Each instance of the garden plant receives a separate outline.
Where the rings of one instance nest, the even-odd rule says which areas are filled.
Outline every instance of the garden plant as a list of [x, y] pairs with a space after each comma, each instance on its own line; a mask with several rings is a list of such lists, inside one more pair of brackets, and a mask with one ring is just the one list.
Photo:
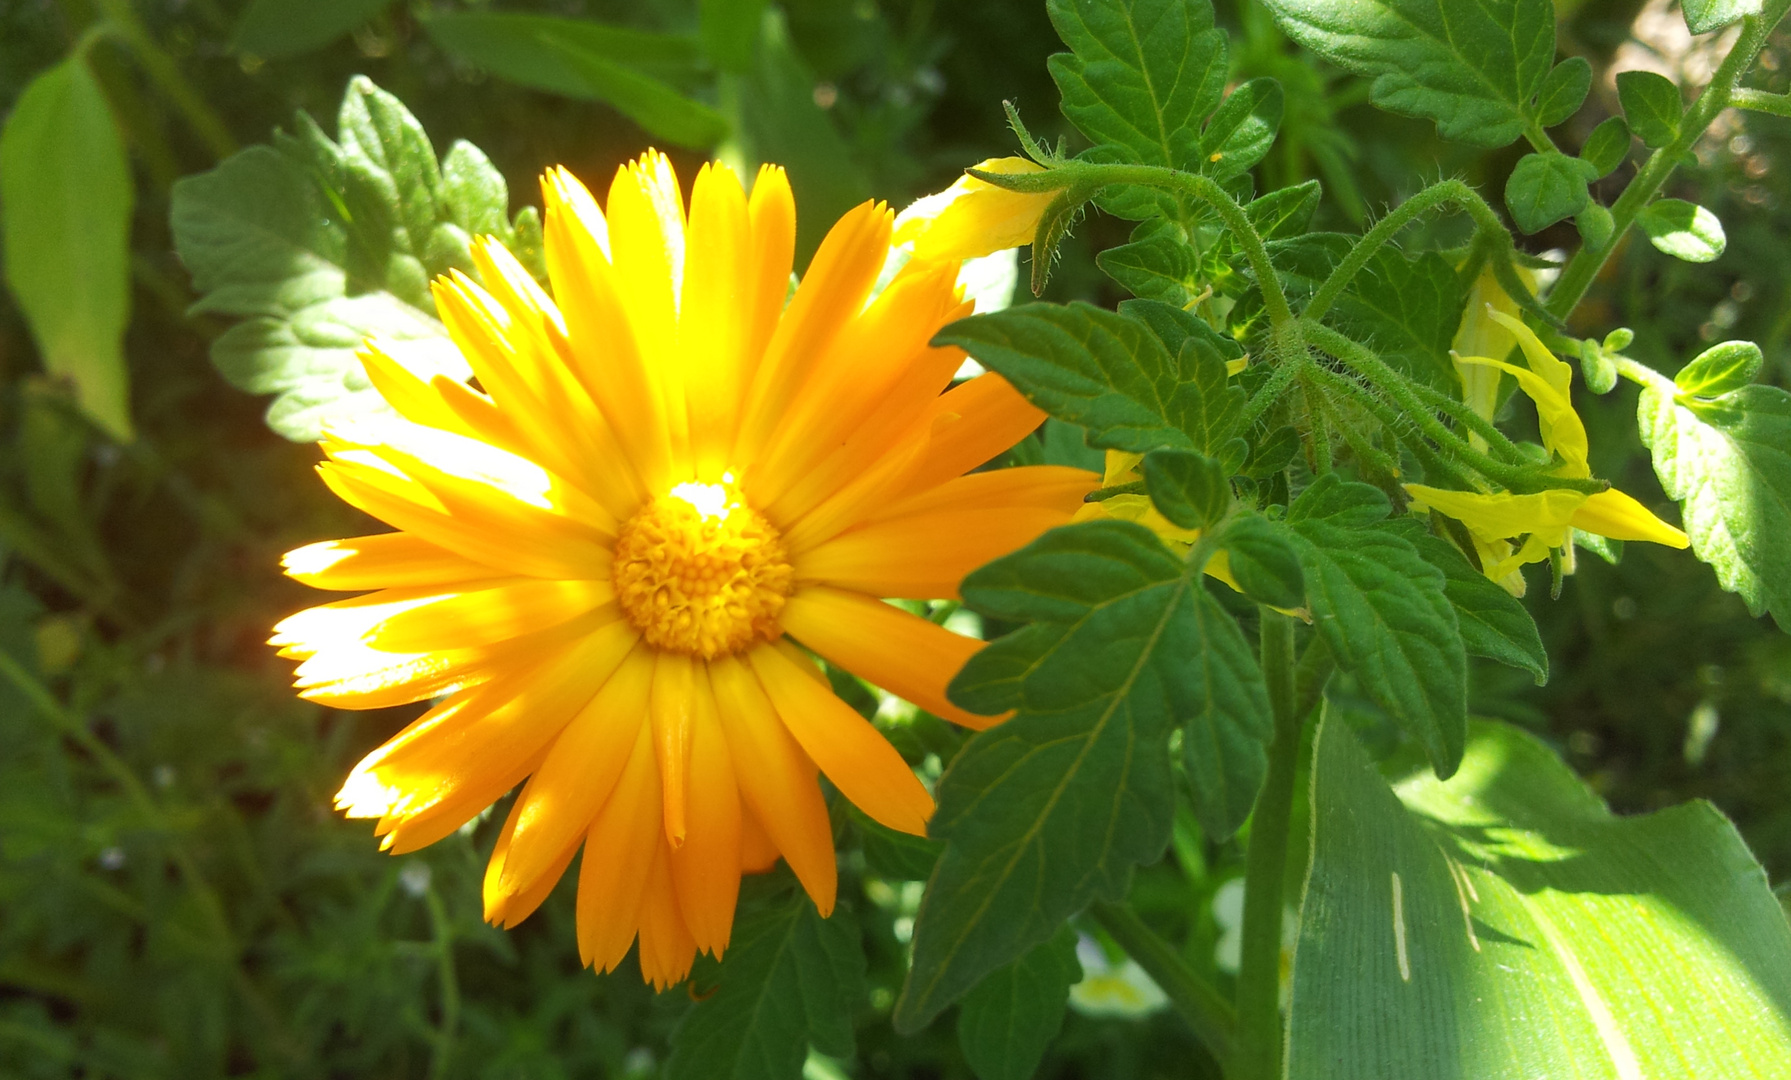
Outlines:
[[1791, 1078], [1791, 924], [1774, 884], [1791, 876], [1791, 210], [1788, 0], [1101, 0], [565, 3], [0, 1], [0, 231], [9, 303], [0, 313], [0, 1073], [25, 1077], [1208, 1077], [1307, 1080]]

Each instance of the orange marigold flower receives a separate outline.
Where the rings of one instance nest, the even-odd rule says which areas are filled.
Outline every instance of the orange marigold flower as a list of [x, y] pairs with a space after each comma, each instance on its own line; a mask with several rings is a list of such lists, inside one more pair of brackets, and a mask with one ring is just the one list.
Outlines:
[[484, 879], [486, 918], [512, 927], [540, 904], [582, 845], [576, 910], [582, 960], [609, 971], [639, 938], [642, 974], [660, 988], [682, 980], [699, 949], [719, 955], [728, 944], [740, 877], [784, 859], [824, 915], [836, 900], [835, 851], [817, 772], [879, 823], [918, 835], [934, 808], [927, 790], [876, 728], [834, 695], [805, 648], [938, 715], [978, 729], [996, 721], [952, 707], [944, 686], [979, 644], [883, 602], [884, 597], [953, 598], [965, 573], [1068, 520], [1099, 478], [1077, 469], [1030, 467], [964, 475], [1021, 439], [1043, 416], [996, 374], [949, 387], [963, 354], [928, 344], [941, 325], [967, 314], [953, 261], [916, 257], [873, 299], [891, 245], [892, 213], [874, 201], [848, 212], [829, 233], [787, 307], [796, 209], [782, 169], [761, 169], [749, 197], [725, 165], [704, 167], [686, 209], [669, 161], [653, 152], [618, 171], [604, 208], [564, 169], [545, 176], [545, 242], [552, 297], [494, 240], [474, 245], [479, 282], [458, 273], [434, 285], [439, 315], [478, 378], [478, 389], [438, 375], [425, 381], [372, 342], [362, 356], [370, 379], [398, 415], [331, 430], [320, 474], [338, 496], [400, 531], [304, 546], [285, 557], [288, 574], [319, 589], [376, 590], [292, 615], [272, 640], [296, 660], [302, 696], [341, 708], [373, 708], [437, 698], [430, 710], [355, 767], [336, 799], [349, 816], [375, 818], [386, 849], [409, 852], [449, 835], [520, 783]]

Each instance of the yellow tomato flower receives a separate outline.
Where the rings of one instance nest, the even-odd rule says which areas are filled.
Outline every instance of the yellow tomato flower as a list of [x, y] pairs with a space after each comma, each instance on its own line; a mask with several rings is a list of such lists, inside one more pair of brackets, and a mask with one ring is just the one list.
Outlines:
[[[1591, 495], [1570, 489], [1552, 489], [1530, 494], [1466, 492], [1406, 483], [1416, 509], [1439, 511], [1462, 522], [1472, 535], [1486, 575], [1520, 596], [1524, 590], [1520, 566], [1547, 558], [1551, 550], [1567, 546], [1573, 528], [1614, 539], [1649, 541], [1683, 549], [1689, 542], [1684, 533], [1656, 517], [1632, 497], [1614, 489]], [[1562, 460], [1554, 475], [1575, 479], [1590, 478], [1587, 433], [1571, 402], [1571, 367], [1554, 355], [1522, 321], [1487, 304], [1484, 310], [1491, 324], [1506, 331], [1524, 353], [1528, 368], [1481, 356], [1457, 356], [1457, 364], [1509, 373], [1536, 405], [1544, 447]]]
[[883, 597], [952, 598], [966, 572], [1068, 520], [1098, 479], [1084, 470], [1033, 466], [966, 475], [1038, 426], [1044, 415], [993, 373], [947, 389], [963, 354], [927, 344], [941, 326], [966, 313], [953, 262], [913, 263], [869, 300], [891, 247], [892, 215], [882, 203], [865, 202], [834, 225], [786, 308], [796, 209], [782, 169], [762, 168], [749, 196], [725, 165], [703, 167], [686, 209], [669, 161], [655, 152], [617, 171], [604, 208], [563, 168], [544, 177], [546, 254], [552, 297], [493, 239], [474, 245], [479, 282], [458, 273], [434, 285], [439, 314], [478, 378], [478, 389], [440, 376], [423, 381], [373, 342], [362, 355], [368, 375], [399, 417], [331, 430], [320, 472], [336, 495], [400, 531], [314, 544], [286, 556], [287, 573], [317, 588], [369, 593], [302, 611], [278, 625], [273, 642], [297, 660], [301, 695], [337, 708], [377, 708], [436, 698], [434, 707], [355, 767], [336, 799], [349, 816], [376, 818], [385, 849], [409, 852], [449, 835], [520, 783], [483, 882], [487, 919], [511, 927], [535, 910], [583, 846], [576, 901], [583, 962], [611, 970], [638, 940], [643, 977], [661, 988], [684, 978], [698, 949], [720, 955], [729, 941], [740, 876], [785, 860], [824, 915], [835, 905], [835, 854], [818, 772], [879, 823], [919, 835], [934, 807], [925, 786], [871, 724], [834, 695], [805, 648], [938, 715], [977, 729], [997, 722], [952, 707], [945, 685], [980, 644], [883, 602]]
[[[1454, 367], [1463, 387], [1463, 400], [1481, 417], [1491, 420], [1497, 406], [1500, 372], [1496, 369], [1463, 361], [1464, 357], [1506, 358], [1516, 343], [1515, 335], [1491, 316], [1496, 312], [1514, 318], [1522, 311], [1499, 283], [1491, 268], [1483, 268], [1470, 289], [1462, 319], [1452, 342], [1451, 351]], [[1470, 443], [1477, 449], [1486, 450], [1485, 441], [1476, 433], [1469, 433]], [[1519, 270], [1520, 276], [1531, 277], [1529, 271]]]
[[[915, 260], [960, 261], [1031, 243], [1044, 211], [1056, 197], [1057, 192], [1023, 193], [1000, 188], [966, 174], [945, 191], [922, 198], [905, 209], [896, 220], [893, 244], [912, 243]], [[997, 174], [1044, 172], [1043, 167], [1020, 156], [986, 160], [973, 167], [980, 171]]]

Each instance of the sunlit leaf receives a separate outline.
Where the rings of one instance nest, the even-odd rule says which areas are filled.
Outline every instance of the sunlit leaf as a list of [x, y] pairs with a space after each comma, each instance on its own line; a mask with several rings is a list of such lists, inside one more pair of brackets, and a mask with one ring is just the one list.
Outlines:
[[1777, 1078], [1791, 1055], [1791, 932], [1760, 868], [1726, 819], [1706, 802], [1632, 818], [1615, 818], [1548, 748], [1503, 725], [1476, 724], [1459, 773], [1446, 783], [1417, 768], [1388, 788], [1346, 725], [1326, 719], [1314, 749], [1313, 849], [1294, 968], [1287, 1068], [1289, 1080], [1432, 1080], [1439, 1076], [1471, 1076], [1479, 1080], [1531, 1080], [1540, 1076]]
[[1721, 256], [1726, 248], [1726, 236], [1720, 220], [1708, 209], [1684, 200], [1668, 198], [1657, 200], [1649, 205], [1638, 215], [1636, 222], [1656, 249], [1687, 262], [1704, 263], [1713, 261]]

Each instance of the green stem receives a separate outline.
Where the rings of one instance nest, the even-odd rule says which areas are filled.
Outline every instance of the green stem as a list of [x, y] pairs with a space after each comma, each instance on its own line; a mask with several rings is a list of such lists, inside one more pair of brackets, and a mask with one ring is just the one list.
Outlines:
[[1232, 1059], [1231, 1080], [1280, 1080], [1282, 1040], [1279, 998], [1285, 878], [1289, 834], [1300, 741], [1301, 718], [1295, 713], [1294, 620], [1266, 606], [1261, 606], [1260, 654], [1274, 721], [1267, 773], [1251, 818], [1246, 868], [1241, 960], [1237, 988], [1237, 1046]]
[[1232, 1054], [1237, 1020], [1234, 1008], [1211, 984], [1196, 973], [1170, 944], [1150, 929], [1130, 907], [1119, 903], [1098, 900], [1088, 910], [1099, 924], [1156, 983], [1187, 1021], [1197, 1036], [1219, 1062], [1224, 1063]]
[[133, 52], [147, 77], [179, 112], [215, 158], [220, 160], [236, 152], [237, 145], [220, 116], [181, 72], [174, 59], [157, 44], [138, 16], [129, 0], [98, 0], [98, 6], [117, 37]]
[[1681, 122], [1679, 133], [1672, 142], [1654, 151], [1611, 207], [1613, 227], [1609, 240], [1599, 249], [1584, 244], [1573, 256], [1549, 295], [1546, 308], [1555, 316], [1563, 319], [1574, 309], [1643, 208], [1651, 200], [1719, 112], [1734, 100], [1736, 84], [1760, 51], [1768, 34], [1791, 7], [1791, 0], [1770, 0], [1762, 15], [1744, 18], [1740, 37]]
[[1736, 88], [1731, 93], [1730, 104], [1737, 107], [1784, 117], [1791, 117], [1791, 95], [1770, 93], [1766, 91], [1744, 88]]
[[1423, 439], [1413, 437], [1410, 430], [1417, 422], [1377, 398], [1367, 386], [1314, 363], [1311, 376], [1329, 389], [1356, 402], [1378, 420], [1389, 433], [1412, 451], [1423, 467], [1428, 478], [1444, 481], [1463, 490], [1475, 487], [1463, 472], [1445, 460]]
[[1421, 399], [1482, 436], [1492, 449], [1499, 451], [1507, 458], [1521, 462], [1526, 460], [1525, 454], [1502, 432], [1465, 403], [1421, 383], [1413, 383], [1413, 388]]
[[1249, 399], [1240, 420], [1239, 429], [1247, 432], [1263, 414], [1277, 402], [1284, 391], [1300, 373], [1300, 364], [1280, 363], [1273, 368], [1268, 378]]
[[1264, 305], [1272, 326], [1278, 328], [1292, 320], [1292, 312], [1275, 272], [1264, 242], [1241, 205], [1215, 181], [1203, 175], [1161, 167], [1141, 165], [1110, 165], [1068, 161], [1061, 168], [1073, 171], [1074, 183], [1092, 192], [1105, 187], [1126, 184], [1170, 190], [1187, 195], [1213, 207], [1240, 245], [1263, 291]]
[[1320, 476], [1333, 471], [1334, 466], [1329, 426], [1322, 398], [1307, 380], [1302, 380], [1302, 392], [1307, 405], [1308, 425], [1306, 434], [1311, 454], [1311, 464], [1314, 474]]
[[433, 888], [428, 888], [424, 898], [431, 919], [436, 948], [441, 989], [441, 1017], [429, 1073], [432, 1078], [448, 1077], [457, 1034], [460, 1006], [460, 994], [454, 960], [452, 925], [442, 901]]
[[[1459, 204], [1484, 203], [1476, 191], [1460, 180], [1446, 180], [1430, 186], [1410, 197], [1392, 210], [1363, 235], [1321, 285], [1303, 311], [1304, 317], [1311, 320], [1320, 320], [1349, 284], [1379, 250], [1419, 217], [1431, 211]], [[1495, 227], [1503, 232], [1503, 227], [1489, 206], [1485, 209]], [[1475, 216], [1479, 225], [1480, 215]]]

